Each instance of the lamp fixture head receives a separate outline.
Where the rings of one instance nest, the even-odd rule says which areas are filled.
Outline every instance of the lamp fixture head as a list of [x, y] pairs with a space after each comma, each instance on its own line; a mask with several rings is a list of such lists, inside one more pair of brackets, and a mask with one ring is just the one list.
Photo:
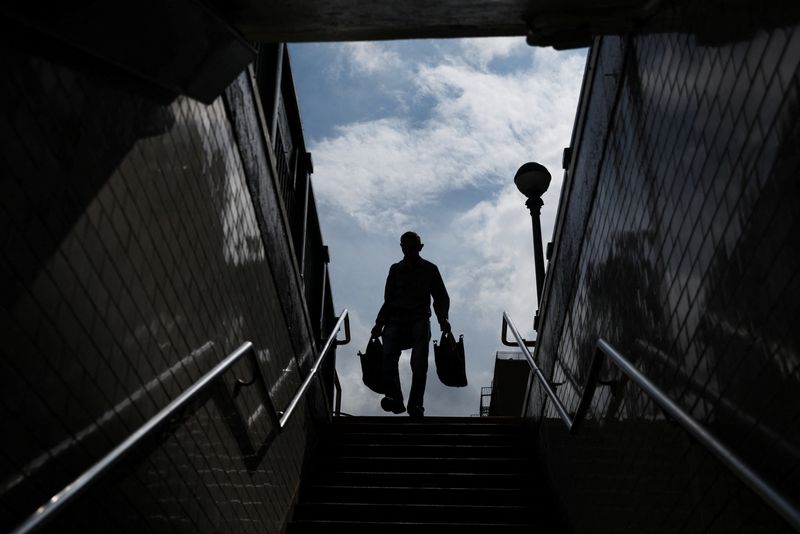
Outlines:
[[520, 192], [529, 198], [536, 197], [541, 197], [547, 190], [550, 184], [551, 176], [548, 170], [541, 164], [534, 162], [527, 162], [520, 167], [516, 173], [514, 178], [514, 182]]

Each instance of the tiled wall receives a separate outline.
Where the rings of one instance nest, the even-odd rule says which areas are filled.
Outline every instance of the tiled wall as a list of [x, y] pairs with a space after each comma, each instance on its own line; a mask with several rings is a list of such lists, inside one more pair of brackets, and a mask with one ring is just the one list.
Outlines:
[[[680, 405], [796, 504], [800, 487], [800, 240], [800, 28], [792, 27], [756, 33], [750, 40], [717, 47], [698, 47], [689, 35], [658, 35], [598, 40], [591, 56], [558, 225], [553, 259], [550, 263], [537, 357], [560, 385], [559, 394], [572, 412], [576, 407], [597, 339], [603, 337], [632, 360]], [[589, 421], [579, 437], [569, 438], [562, 425], [545, 422], [541, 445], [552, 475], [578, 531], [779, 532], [789, 528], [663, 415], [638, 387], [627, 383], [618, 395], [610, 385], [597, 388]], [[542, 395], [533, 395], [530, 413], [541, 414]], [[617, 370], [605, 368], [603, 380], [619, 378]], [[546, 420], [557, 416], [549, 403], [544, 412]]]
[[[253, 341], [259, 366], [278, 410], [285, 407], [300, 382], [296, 359], [306, 358], [313, 341], [307, 337], [305, 347], [294, 347], [268, 258], [272, 252], [259, 227], [244, 169], [269, 164], [265, 161], [243, 163], [222, 97], [209, 106], [182, 97], [162, 103], [116, 79], [3, 48], [0, 84], [0, 222], [2, 297], [0, 377], [0, 530], [12, 526], [97, 460], [245, 340]], [[310, 422], [303, 408], [297, 411], [286, 432], [275, 437], [258, 466], [248, 465], [241, 447], [216, 402], [208, 402], [144, 456], [66, 515], [53, 531], [275, 532], [283, 523], [298, 483]], [[257, 450], [273, 429], [262, 396], [248, 389], [235, 401], [247, 420], [247, 437]], [[242, 361], [223, 378], [229, 393], [235, 378], [250, 378], [252, 369]], [[266, 182], [257, 185], [262, 192], [272, 186]], [[246, 72], [237, 83], [246, 85]]]

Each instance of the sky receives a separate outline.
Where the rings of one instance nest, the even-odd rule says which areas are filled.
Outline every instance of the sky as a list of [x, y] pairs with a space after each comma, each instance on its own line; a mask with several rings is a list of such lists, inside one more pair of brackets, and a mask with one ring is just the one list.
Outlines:
[[[464, 334], [468, 386], [460, 389], [442, 386], [435, 373], [432, 346], [425, 399], [426, 415], [470, 416], [479, 413], [480, 387], [491, 385], [496, 351], [505, 350], [499, 339], [503, 312], [507, 310], [525, 338], [535, 339], [531, 322], [536, 309], [531, 222], [524, 197], [512, 183], [517, 168], [529, 160], [547, 166], [554, 179], [543, 197], [542, 224], [544, 242], [551, 240], [563, 175], [561, 164], [563, 148], [569, 145], [587, 51], [558, 51], [527, 46], [523, 37], [500, 38], [297, 44], [288, 45], [307, 146], [314, 162], [313, 184], [325, 243], [329, 246], [334, 303], [337, 310], [349, 309], [353, 342], [337, 350], [337, 369], [342, 385], [342, 411], [352, 415], [380, 415], [379, 396], [362, 385], [357, 351], [364, 351], [382, 299], [388, 267], [402, 258], [399, 236], [408, 229], [419, 233], [425, 246], [421, 255], [439, 266], [451, 299], [450, 319], [455, 335]], [[400, 377], [406, 398], [410, 384], [409, 350], [400, 358]], [[438, 340], [440, 333], [434, 317], [432, 337]]]

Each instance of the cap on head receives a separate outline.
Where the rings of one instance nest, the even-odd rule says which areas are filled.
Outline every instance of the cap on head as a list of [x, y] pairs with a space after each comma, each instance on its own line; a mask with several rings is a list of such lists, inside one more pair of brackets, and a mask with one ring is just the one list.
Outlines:
[[400, 243], [403, 248], [407, 247], [413, 250], [420, 250], [423, 246], [420, 236], [414, 232], [408, 231], [401, 235]]

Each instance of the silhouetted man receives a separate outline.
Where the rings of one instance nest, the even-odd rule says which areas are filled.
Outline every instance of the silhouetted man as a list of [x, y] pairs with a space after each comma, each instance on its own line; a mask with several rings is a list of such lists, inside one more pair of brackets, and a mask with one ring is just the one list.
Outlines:
[[408, 412], [411, 417], [422, 417], [424, 413], [423, 400], [427, 374], [430, 333], [430, 305], [432, 296], [434, 310], [442, 332], [451, 331], [448, 319], [449, 298], [441, 276], [436, 265], [420, 257], [419, 253], [423, 247], [420, 236], [413, 232], [406, 232], [401, 237], [400, 245], [405, 258], [390, 267], [385, 288], [384, 303], [379, 312], [371, 334], [375, 337], [383, 336], [383, 376], [385, 397], [381, 401], [381, 406], [384, 410], [398, 414], [406, 411], [398, 373], [398, 363], [400, 354], [403, 349], [411, 348], [412, 385], [409, 395]]

